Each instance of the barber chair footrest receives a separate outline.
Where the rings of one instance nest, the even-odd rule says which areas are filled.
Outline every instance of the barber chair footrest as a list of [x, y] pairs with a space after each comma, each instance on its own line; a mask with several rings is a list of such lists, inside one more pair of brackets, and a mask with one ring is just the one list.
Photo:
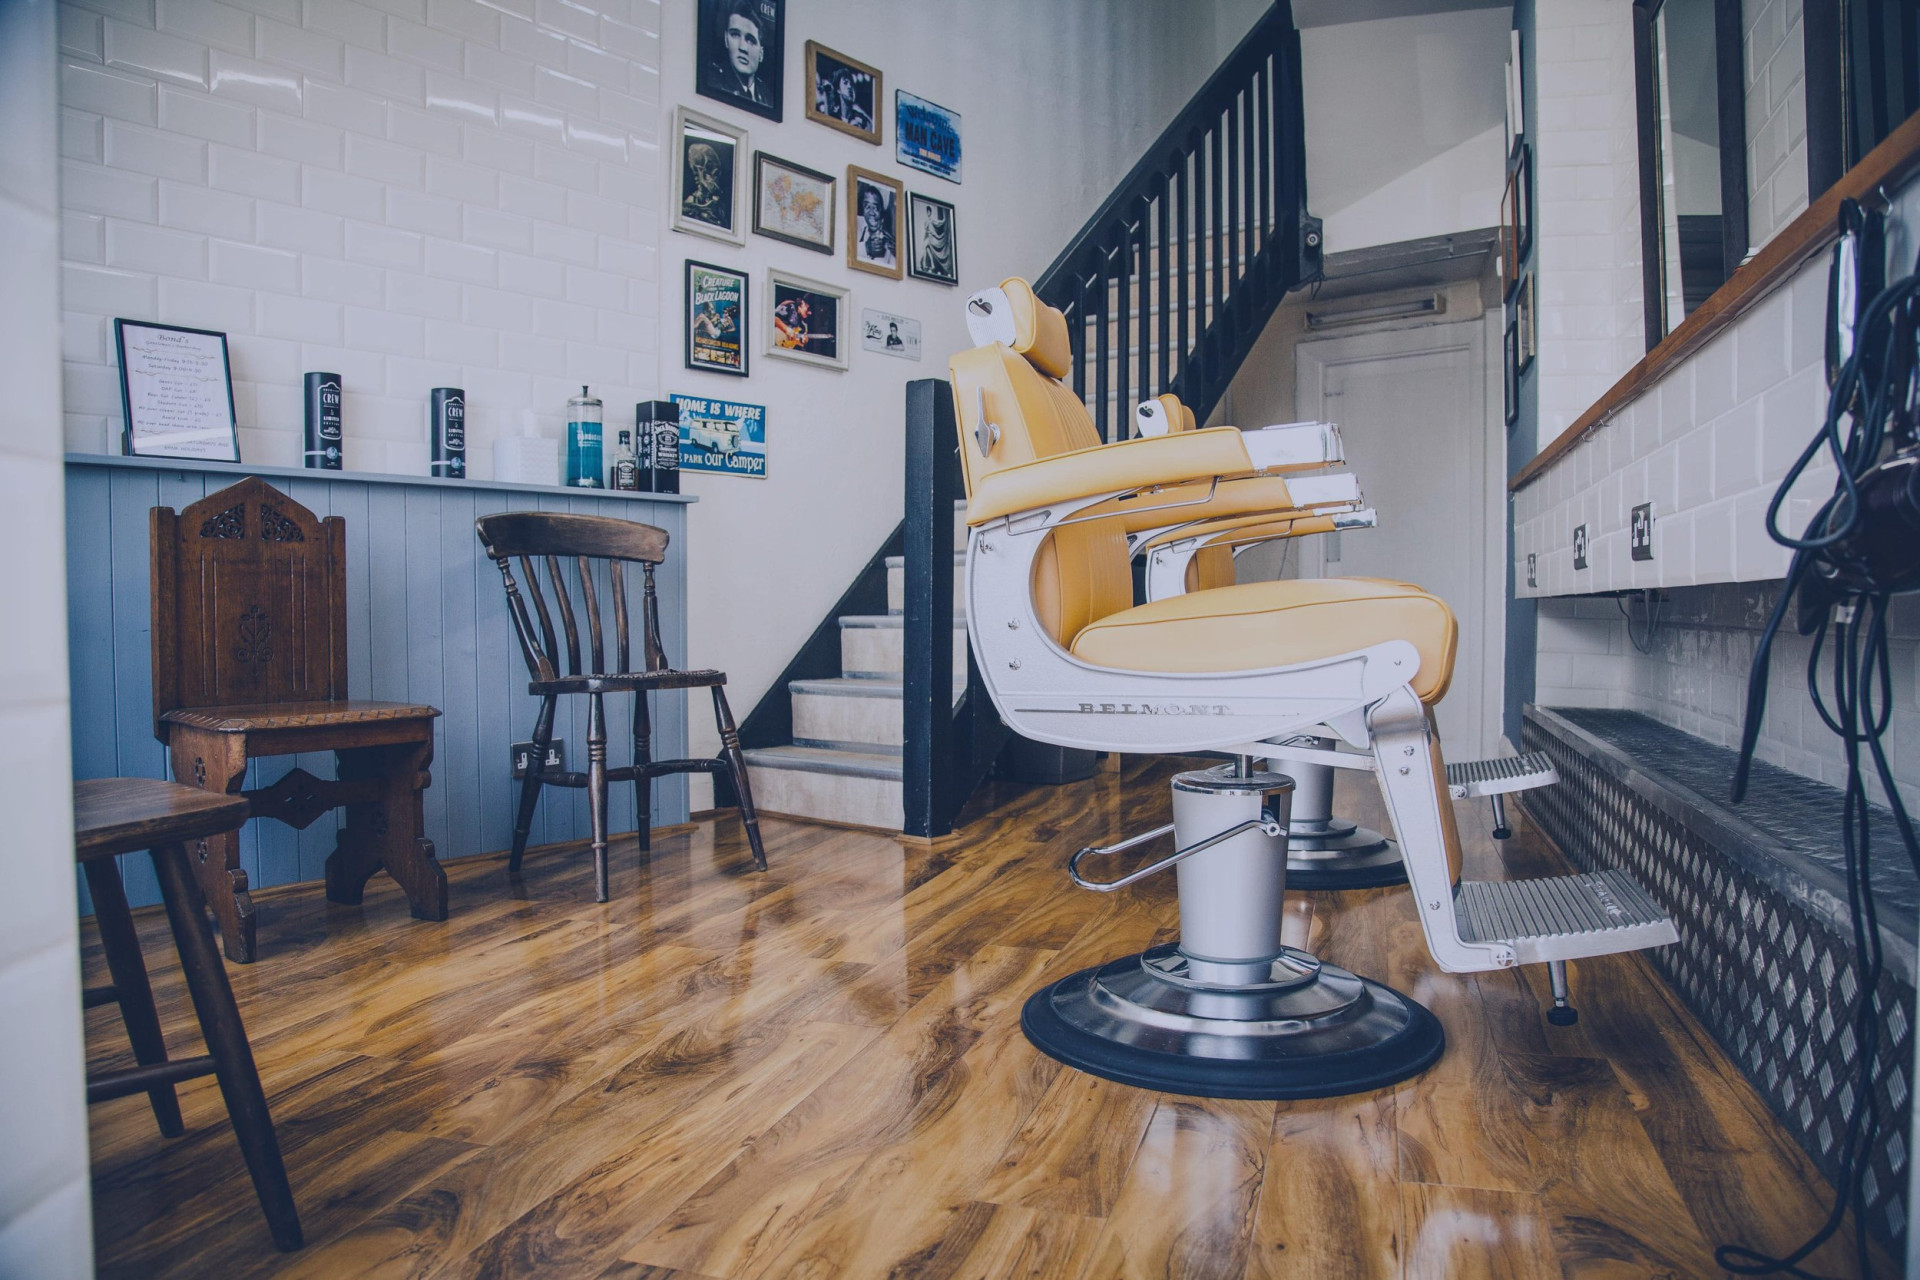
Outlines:
[[1418, 1074], [1440, 1058], [1445, 1034], [1431, 1011], [1393, 989], [1291, 950], [1274, 966], [1275, 982], [1241, 988], [1208, 986], [1186, 979], [1177, 946], [1169, 944], [1078, 972], [1033, 994], [1022, 1011], [1022, 1029], [1036, 1048], [1071, 1067], [1127, 1085], [1188, 1096], [1257, 1099], [1293, 1099], [1340, 1096], [1384, 1087]]
[[1461, 799], [1500, 795], [1552, 785], [1558, 782], [1558, 774], [1548, 757], [1543, 752], [1531, 752], [1522, 755], [1456, 763], [1447, 766], [1449, 789], [1453, 798]]
[[1502, 942], [1514, 947], [1517, 963], [1544, 963], [1618, 953], [1678, 942], [1676, 926], [1629, 874], [1609, 870], [1574, 875], [1505, 882], [1462, 882], [1455, 898], [1461, 940], [1470, 943]]

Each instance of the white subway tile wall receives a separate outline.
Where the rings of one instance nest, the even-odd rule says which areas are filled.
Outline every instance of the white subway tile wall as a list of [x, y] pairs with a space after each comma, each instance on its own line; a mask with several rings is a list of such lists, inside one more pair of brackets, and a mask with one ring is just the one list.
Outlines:
[[[1650, 389], [1590, 433], [1541, 477], [1515, 495], [1514, 544], [1517, 595], [1543, 597], [1644, 588], [1761, 580], [1784, 575], [1789, 553], [1766, 537], [1764, 515], [1770, 496], [1824, 418], [1826, 395], [1820, 338], [1825, 322], [1826, 260], [1814, 260]], [[1832, 490], [1833, 471], [1823, 460], [1810, 468], [1782, 518], [1784, 524], [1803, 528], [1815, 502]], [[1653, 503], [1653, 561], [1631, 562], [1626, 532], [1633, 506]], [[1574, 569], [1572, 528], [1589, 517], [1593, 549], [1587, 570]], [[1527, 555], [1537, 556], [1536, 588], [1526, 586]]]
[[[0, 461], [0, 537], [11, 550], [6, 589], [15, 620], [0, 633], [0, 808], [7, 812], [6, 893], [0, 896], [0, 1075], [7, 1083], [0, 1118], [0, 1276], [77, 1280], [93, 1275], [75, 887], [70, 804], [68, 669], [61, 412], [58, 247], [63, 238], [91, 248], [95, 263], [108, 252], [100, 225], [63, 218], [55, 202], [60, 140], [73, 141], [74, 123], [60, 119], [55, 57], [56, 15], [51, 0], [0, 3], [0, 168], [0, 276], [7, 299], [0, 316]], [[88, 90], [135, 111], [150, 109], [153, 85], [134, 93], [104, 77], [82, 81]], [[98, 42], [102, 19], [67, 23], [58, 28], [62, 42]], [[97, 141], [102, 130], [79, 130]]]
[[1580, 0], [1542, 0], [1536, 7], [1536, 118], [1527, 122], [1534, 169], [1539, 302], [1538, 335], [1539, 439], [1553, 439], [1604, 392], [1622, 370], [1641, 356], [1641, 293], [1631, 14], [1627, 7]]
[[122, 427], [110, 323], [117, 316], [225, 330], [230, 337], [243, 457], [266, 466], [298, 464], [304, 371], [341, 372], [348, 468], [417, 473], [426, 470], [425, 403], [431, 386], [460, 384], [469, 390], [469, 464], [477, 479], [491, 475], [491, 441], [533, 408], [553, 436], [565, 398], [586, 381], [610, 404], [659, 394], [659, 0], [569, 0], [565, 3], [412, 0], [226, 4], [213, 0], [69, 0], [59, 6], [67, 448], [84, 452], [117, 452]]
[[[1544, 600], [1539, 607], [1536, 703], [1547, 706], [1604, 707], [1637, 711], [1711, 743], [1737, 749], [1743, 724], [1746, 685], [1764, 615], [1755, 608], [1772, 603], [1774, 585], [1750, 582], [1744, 587], [1688, 592], [1683, 600], [1666, 602], [1661, 615], [1650, 615], [1645, 602], [1586, 598]], [[1770, 690], [1756, 752], [1758, 758], [1831, 785], [1844, 785], [1846, 764], [1838, 739], [1824, 726], [1803, 690], [1811, 641], [1787, 628], [1776, 642], [1770, 665]], [[1916, 673], [1920, 671], [1920, 601], [1899, 600], [1890, 624], [1894, 707], [1886, 751], [1897, 787], [1909, 808], [1920, 807], [1920, 697], [1916, 693]], [[1885, 802], [1877, 777], [1868, 783], [1873, 800]]]
[[1749, 247], [1758, 249], [1809, 204], [1804, 75], [1803, 0], [1743, 0], [1749, 224]]

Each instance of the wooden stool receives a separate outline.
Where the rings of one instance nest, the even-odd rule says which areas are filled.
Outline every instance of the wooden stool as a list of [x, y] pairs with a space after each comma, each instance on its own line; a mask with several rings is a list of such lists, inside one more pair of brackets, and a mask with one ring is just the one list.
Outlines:
[[[164, 1136], [183, 1133], [175, 1082], [215, 1074], [275, 1244], [284, 1252], [302, 1247], [302, 1236], [285, 1169], [251, 1050], [206, 915], [206, 905], [185, 851], [185, 842], [236, 831], [250, 816], [247, 799], [151, 779], [117, 778], [76, 782], [74, 789], [76, 855], [86, 875], [113, 985], [85, 992], [86, 1006], [118, 1002], [138, 1067], [88, 1075], [89, 1104], [145, 1091]], [[114, 855], [149, 849], [208, 1054], [168, 1060], [144, 963]]]

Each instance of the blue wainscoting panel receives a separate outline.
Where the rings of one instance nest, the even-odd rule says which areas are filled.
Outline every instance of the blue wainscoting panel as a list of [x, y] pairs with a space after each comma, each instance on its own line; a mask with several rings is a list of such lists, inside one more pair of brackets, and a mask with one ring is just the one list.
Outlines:
[[[568, 511], [657, 525], [672, 536], [668, 559], [656, 573], [663, 638], [670, 659], [686, 664], [685, 496], [586, 494], [554, 488], [70, 454], [67, 467], [68, 586], [74, 777], [167, 776], [167, 753], [153, 735], [150, 632], [149, 510], [160, 504], [179, 509], [248, 475], [258, 475], [319, 515], [346, 519], [349, 688], [353, 697], [426, 703], [439, 707], [431, 787], [425, 795], [426, 831], [443, 861], [509, 847], [519, 786], [510, 779], [509, 743], [529, 737], [537, 710], [506, 608], [500, 573], [480, 550], [472, 522], [481, 515], [510, 510]], [[252, 888], [319, 880], [338, 834], [337, 811], [299, 832], [276, 821], [251, 821], [241, 836], [241, 858]], [[535, 844], [588, 838], [584, 792], [546, 788], [530, 838]], [[687, 755], [687, 694], [676, 690], [653, 697], [654, 755], [664, 758]], [[254, 761], [246, 786], [268, 786], [295, 766], [326, 779], [335, 775], [330, 753]], [[566, 739], [569, 768], [585, 769], [586, 699], [562, 699], [555, 732]], [[656, 780], [650, 822], [656, 826], [685, 822], [689, 809], [686, 777]], [[130, 855], [120, 859], [129, 897], [136, 906], [160, 901], [148, 858]], [[627, 698], [609, 698], [609, 764], [631, 763]], [[635, 789], [622, 783], [612, 788], [610, 824], [616, 833], [635, 829]], [[638, 664], [642, 577], [635, 569], [628, 582]], [[82, 910], [92, 910], [82, 882]]]

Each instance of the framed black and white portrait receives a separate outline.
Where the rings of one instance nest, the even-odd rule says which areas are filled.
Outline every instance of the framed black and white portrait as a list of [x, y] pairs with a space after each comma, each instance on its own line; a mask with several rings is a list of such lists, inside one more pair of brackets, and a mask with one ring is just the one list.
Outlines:
[[765, 351], [768, 356], [845, 370], [848, 364], [845, 325], [848, 308], [848, 290], [772, 269], [768, 274], [766, 303], [768, 315]]
[[913, 277], [949, 285], [958, 285], [956, 214], [952, 204], [913, 191], [909, 196], [909, 245], [908, 270]]
[[777, 122], [782, 120], [782, 96], [785, 0], [697, 0], [696, 92]]
[[878, 106], [882, 100], [882, 72], [810, 40], [806, 43], [807, 118], [877, 145], [881, 140]]
[[847, 188], [848, 212], [847, 265], [852, 268], [895, 279], [902, 279], [904, 267], [901, 249], [904, 189], [900, 182], [857, 166], [849, 166]]
[[747, 143], [745, 131], [683, 107], [676, 109], [674, 139], [674, 200], [672, 228], [741, 245], [744, 241], [744, 221], [741, 216], [740, 200]]
[[834, 248], [836, 178], [762, 152], [754, 153], [754, 233], [830, 255]]

